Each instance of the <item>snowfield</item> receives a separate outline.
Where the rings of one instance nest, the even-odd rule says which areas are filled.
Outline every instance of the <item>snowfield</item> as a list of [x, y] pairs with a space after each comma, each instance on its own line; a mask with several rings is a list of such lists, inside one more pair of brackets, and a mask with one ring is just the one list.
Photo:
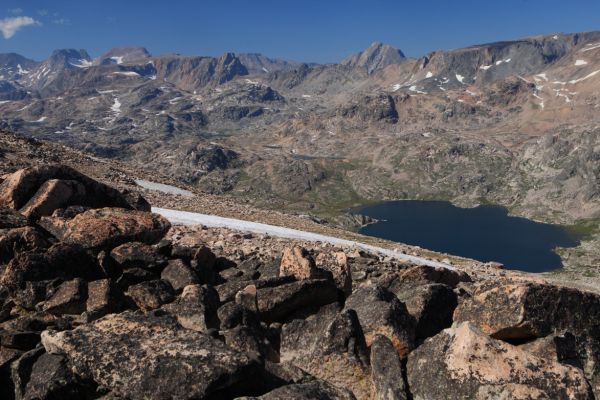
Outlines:
[[271, 225], [210, 215], [153, 207], [152, 211], [165, 217], [173, 224], [178, 225], [203, 225], [209, 227], [222, 227], [247, 232], [262, 234], [267, 234], [273, 236], [290, 239], [329, 243], [338, 246], [354, 248], [390, 257], [420, 265], [454, 270], [455, 268], [451, 265], [401, 253], [396, 251], [366, 244], [324, 235]]
[[145, 180], [135, 180], [136, 184], [146, 189], [151, 190], [158, 191], [164, 193], [170, 194], [181, 195], [187, 197], [192, 197], [193, 193], [187, 190], [183, 189], [170, 185], [153, 182]]

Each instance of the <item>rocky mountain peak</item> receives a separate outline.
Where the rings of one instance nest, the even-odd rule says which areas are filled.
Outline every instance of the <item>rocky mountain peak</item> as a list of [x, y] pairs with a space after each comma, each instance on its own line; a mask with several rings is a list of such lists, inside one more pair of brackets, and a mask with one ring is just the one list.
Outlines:
[[217, 60], [215, 72], [216, 77], [219, 84], [226, 82], [232, 79], [236, 76], [241, 75], [248, 75], [248, 71], [247, 69], [236, 56], [234, 53], [228, 52], [224, 54]]
[[86, 65], [87, 63], [91, 63], [92, 59], [86, 50], [82, 49], [78, 50], [74, 49], [57, 49], [59, 50], [54, 50], [47, 62], [48, 62], [50, 68], [57, 68], [65, 67], [69, 68], [75, 66]]
[[151, 57], [151, 55], [147, 49], [143, 47], [122, 47], [118, 48], [113, 48], [109, 50], [97, 59], [97, 64], [102, 65], [107, 65], [127, 63], [131, 62], [145, 59]]
[[391, 46], [380, 42], [374, 42], [366, 49], [345, 59], [340, 63], [343, 65], [358, 68], [366, 68], [368, 73], [370, 74], [377, 70], [393, 64], [397, 64], [401, 62], [406, 58], [402, 51]]

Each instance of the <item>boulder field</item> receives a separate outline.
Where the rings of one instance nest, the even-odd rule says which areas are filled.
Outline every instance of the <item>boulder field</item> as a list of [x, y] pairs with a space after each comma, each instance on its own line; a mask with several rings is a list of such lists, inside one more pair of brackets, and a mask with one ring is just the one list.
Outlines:
[[197, 240], [173, 239], [171, 223], [153, 212], [143, 198], [99, 183], [66, 166], [49, 165], [24, 169], [2, 178], [0, 186], [0, 398], [5, 399], [404, 399], [594, 399], [600, 395], [600, 295], [546, 284], [538, 279], [512, 279], [510, 274], [494, 280], [471, 276], [465, 272], [412, 265], [353, 250], [323, 246], [310, 249], [292, 243], [269, 259], [234, 251], [226, 254]]

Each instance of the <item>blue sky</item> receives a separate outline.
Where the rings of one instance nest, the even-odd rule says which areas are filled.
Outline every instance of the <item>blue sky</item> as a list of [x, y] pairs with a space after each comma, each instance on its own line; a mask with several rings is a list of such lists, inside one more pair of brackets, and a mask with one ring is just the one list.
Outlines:
[[111, 0], [79, 1], [57, 0], [48, 1], [0, 0], [0, 52], [16, 52], [35, 59], [45, 59], [55, 48], [85, 48], [95, 57], [112, 47], [131, 45], [143, 45], [153, 54], [172, 52], [201, 55], [219, 55], [226, 51], [241, 52], [259, 52], [269, 56], [303, 61], [334, 62], [366, 47], [373, 41], [381, 41], [402, 49], [408, 56], [419, 57], [431, 51], [544, 33], [600, 30], [600, 0], [418, 1], [372, 0], [368, 1], [340, 0], [265, 1], [236, 0], [218, 1], [186, 0], [154, 1]]

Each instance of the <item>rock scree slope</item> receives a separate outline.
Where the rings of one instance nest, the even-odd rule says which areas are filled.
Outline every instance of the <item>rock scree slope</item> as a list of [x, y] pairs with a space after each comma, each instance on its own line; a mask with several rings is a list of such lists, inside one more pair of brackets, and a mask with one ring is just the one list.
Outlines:
[[305, 238], [271, 236], [274, 232], [250, 232], [242, 226], [177, 226], [150, 210], [143, 199], [98, 183], [84, 175], [56, 164], [15, 171], [0, 183], [1, 204], [0, 217], [0, 397], [4, 399], [187, 399], [478, 399], [501, 398], [532, 399], [593, 399], [600, 395], [600, 345], [599, 327], [600, 295], [556, 286], [530, 276], [508, 272], [493, 279], [466, 271], [425, 264], [341, 242], [306, 242]]

